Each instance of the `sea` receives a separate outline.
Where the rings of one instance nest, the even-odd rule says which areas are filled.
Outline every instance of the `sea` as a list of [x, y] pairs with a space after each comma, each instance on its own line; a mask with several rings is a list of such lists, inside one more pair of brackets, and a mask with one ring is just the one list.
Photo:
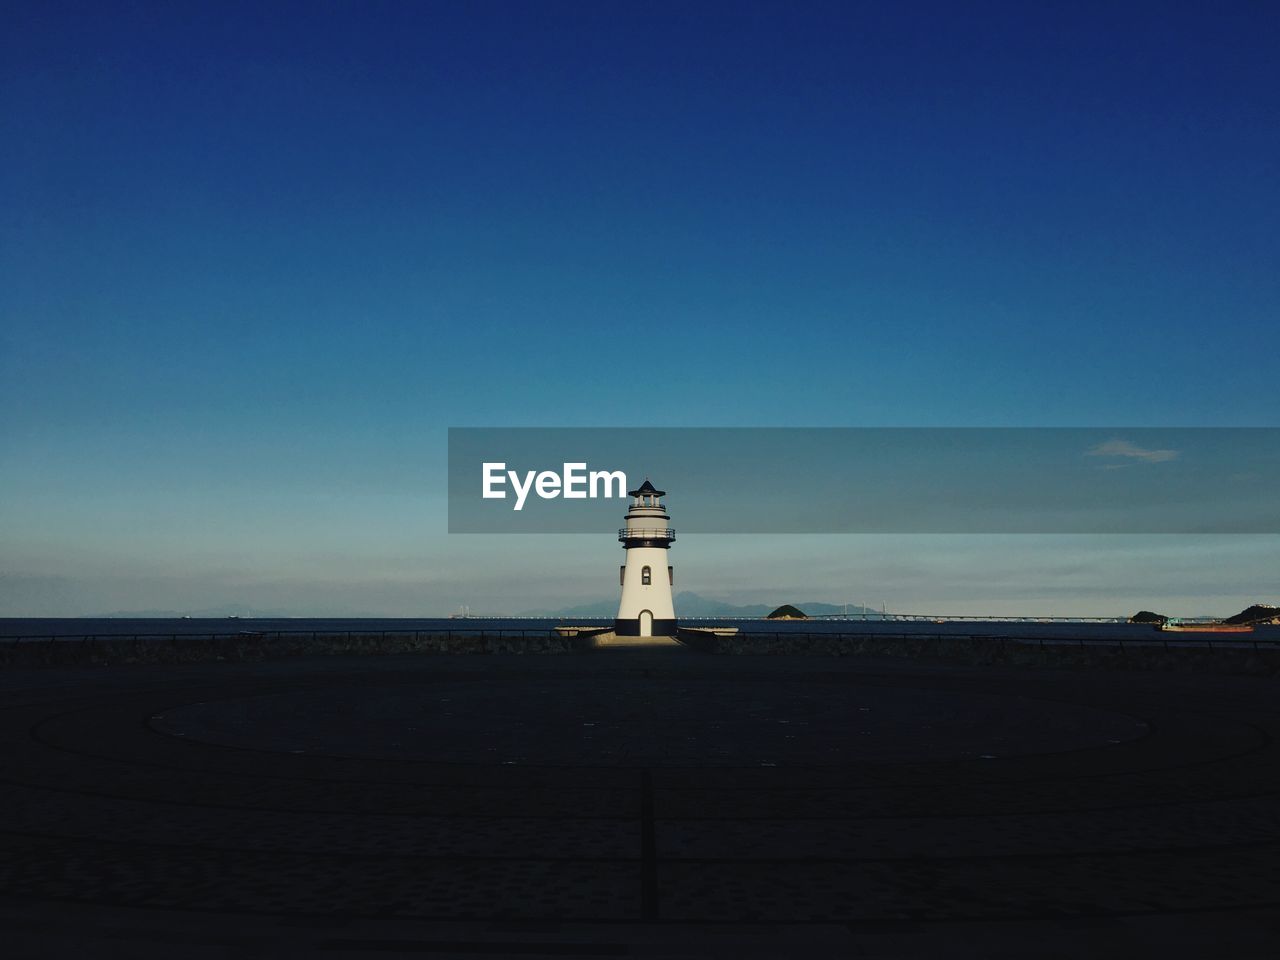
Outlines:
[[[508, 617], [398, 618], [223, 618], [0, 618], [0, 642], [121, 636], [177, 638], [183, 636], [222, 637], [259, 634], [301, 634], [437, 632], [544, 635], [555, 627], [570, 624], [586, 626], [612, 626], [611, 618], [530, 618]], [[1214, 636], [1161, 633], [1149, 625], [1120, 622], [1008, 619], [885, 619], [827, 618], [789, 621], [723, 618], [681, 618], [681, 624], [690, 627], [729, 626], [749, 634], [788, 634], [821, 633], [870, 635], [1008, 638], [1047, 643], [1110, 642], [1190, 642], [1219, 644], [1229, 642], [1280, 641], [1280, 625], [1257, 626], [1252, 633]]]

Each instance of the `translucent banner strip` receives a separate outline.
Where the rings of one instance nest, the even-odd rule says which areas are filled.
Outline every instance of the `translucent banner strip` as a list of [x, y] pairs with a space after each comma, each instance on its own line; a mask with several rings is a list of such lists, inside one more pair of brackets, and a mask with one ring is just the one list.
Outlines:
[[665, 495], [672, 527], [684, 533], [1280, 533], [1280, 428], [520, 428], [451, 428], [449, 432], [449, 529], [451, 533], [601, 533], [618, 527], [631, 497], [646, 478]]

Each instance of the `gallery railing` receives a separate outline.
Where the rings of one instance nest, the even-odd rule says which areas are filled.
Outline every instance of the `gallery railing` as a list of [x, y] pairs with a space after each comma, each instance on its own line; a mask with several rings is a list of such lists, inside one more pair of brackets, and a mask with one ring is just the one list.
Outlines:
[[660, 540], [673, 541], [677, 538], [674, 528], [620, 528], [618, 532], [618, 541], [635, 540]]

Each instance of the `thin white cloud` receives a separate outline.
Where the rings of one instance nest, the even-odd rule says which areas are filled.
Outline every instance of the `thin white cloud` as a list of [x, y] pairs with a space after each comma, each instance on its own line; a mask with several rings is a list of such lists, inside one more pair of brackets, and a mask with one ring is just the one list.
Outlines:
[[1172, 449], [1160, 449], [1144, 448], [1124, 439], [1113, 439], [1095, 446], [1086, 452], [1086, 456], [1121, 458], [1131, 461], [1150, 463], [1168, 462], [1177, 458], [1180, 452]]

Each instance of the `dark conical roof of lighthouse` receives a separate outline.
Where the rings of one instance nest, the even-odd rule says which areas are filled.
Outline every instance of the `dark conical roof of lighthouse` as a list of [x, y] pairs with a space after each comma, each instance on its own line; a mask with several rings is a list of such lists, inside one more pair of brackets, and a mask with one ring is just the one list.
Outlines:
[[665, 496], [667, 492], [659, 490], [653, 486], [647, 477], [639, 488], [629, 492], [629, 496], [637, 496], [652, 495], [660, 497]]

